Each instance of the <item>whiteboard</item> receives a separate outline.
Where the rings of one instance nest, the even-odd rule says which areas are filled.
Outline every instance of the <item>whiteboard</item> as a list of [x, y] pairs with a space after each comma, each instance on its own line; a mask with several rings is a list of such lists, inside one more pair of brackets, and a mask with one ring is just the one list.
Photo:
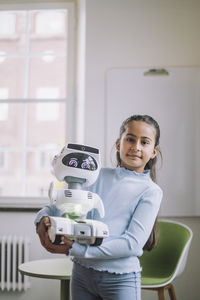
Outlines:
[[200, 68], [166, 68], [170, 76], [143, 76], [147, 68], [135, 68], [133, 69], [112, 69], [107, 72], [106, 79], [106, 90], [105, 119], [106, 126], [105, 135], [105, 157], [107, 166], [113, 166], [110, 159], [112, 152], [113, 146], [119, 134], [119, 129], [123, 120], [134, 114], [146, 114], [150, 115], [158, 121], [161, 131], [161, 136], [160, 145], [163, 157], [163, 163], [157, 171], [158, 183], [163, 190], [164, 196], [160, 211], [160, 215], [165, 216], [187, 216], [200, 215], [200, 182], [199, 178], [200, 163], [199, 158], [200, 140], [199, 104]]

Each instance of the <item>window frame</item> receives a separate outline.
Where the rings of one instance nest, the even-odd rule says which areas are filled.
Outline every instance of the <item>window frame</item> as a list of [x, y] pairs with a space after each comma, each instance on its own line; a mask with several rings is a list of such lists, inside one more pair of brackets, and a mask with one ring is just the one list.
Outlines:
[[[76, 20], [75, 15], [75, 1], [60, 0], [60, 2], [56, 2], [56, 0], [47, 0], [42, 2], [37, 0], [33, 2], [29, 0], [26, 0], [23, 4], [17, 0], [12, 1], [5, 5], [5, 1], [0, 0], [0, 11], [4, 10], [8, 11], [17, 10], [25, 10], [48, 9], [68, 9], [68, 38], [69, 42], [67, 44], [68, 57], [67, 70], [67, 79], [66, 86], [67, 92], [66, 99], [58, 99], [57, 103], [62, 102], [66, 102], [66, 111], [65, 113], [66, 117], [65, 130], [66, 134], [65, 139], [69, 141], [74, 140], [75, 136], [75, 129], [72, 123], [74, 124], [75, 116], [74, 101], [75, 93], [74, 89], [75, 73], [75, 60], [76, 32], [76, 28], [75, 24]], [[47, 196], [43, 197], [36, 197], [18, 196], [14, 197], [8, 196], [0, 196], [0, 209], [25, 209], [31, 210], [38, 209], [49, 203], [49, 200]], [[41, 99], [40, 103], [48, 103], [55, 102], [55, 99]], [[27, 99], [25, 103], [34, 103], [36, 99]], [[21, 103], [20, 99], [12, 99], [12, 103]], [[10, 103], [8, 99], [5, 99], [0, 101], [3, 103]]]

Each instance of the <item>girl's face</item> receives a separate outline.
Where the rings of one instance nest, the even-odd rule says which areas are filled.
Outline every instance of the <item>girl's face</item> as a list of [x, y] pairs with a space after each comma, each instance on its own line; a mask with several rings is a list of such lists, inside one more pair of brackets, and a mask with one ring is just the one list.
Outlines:
[[121, 138], [117, 140], [116, 144], [116, 148], [120, 155], [121, 163], [121, 167], [125, 167], [127, 169], [135, 171], [139, 173], [143, 173], [145, 166], [149, 160], [154, 158], [157, 153], [157, 149], [155, 146], [156, 130], [153, 126], [142, 121], [132, 121], [126, 125], [126, 129], [122, 135]]

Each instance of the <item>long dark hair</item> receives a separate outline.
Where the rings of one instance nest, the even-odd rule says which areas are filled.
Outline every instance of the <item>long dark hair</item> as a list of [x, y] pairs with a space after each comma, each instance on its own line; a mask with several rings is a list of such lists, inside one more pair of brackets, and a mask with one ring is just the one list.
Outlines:
[[[162, 154], [160, 150], [159, 144], [160, 136], [160, 128], [158, 124], [151, 116], [147, 115], [132, 115], [123, 122], [120, 128], [119, 139], [120, 140], [122, 136], [122, 135], [125, 131], [128, 124], [133, 121], [142, 121], [154, 127], [156, 131], [155, 142], [155, 146], [162, 160]], [[146, 250], [151, 251], [155, 246], [157, 242], [157, 217], [156, 219], [153, 228], [148, 240], [147, 241], [142, 250]], [[154, 158], [149, 160], [145, 167], [145, 170], [150, 170], [150, 174], [151, 178], [155, 183], [156, 181], [156, 166], [155, 168], [158, 159], [157, 154]], [[116, 154], [117, 164], [119, 166], [121, 165], [121, 161], [119, 152], [117, 150]]]

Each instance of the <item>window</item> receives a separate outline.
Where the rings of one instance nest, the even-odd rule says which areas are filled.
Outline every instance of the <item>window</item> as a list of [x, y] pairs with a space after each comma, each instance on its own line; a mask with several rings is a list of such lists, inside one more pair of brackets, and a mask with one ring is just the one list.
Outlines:
[[0, 106], [0, 121], [7, 121], [8, 119], [8, 104], [6, 103], [1, 103]]
[[0, 134], [0, 168], [1, 176], [0, 187], [1, 199], [7, 197], [13, 201], [15, 197], [31, 201], [32, 197], [47, 197], [47, 192], [50, 182], [54, 179], [51, 173], [51, 158], [59, 151], [66, 141], [66, 123], [71, 121], [65, 116], [69, 115], [72, 91], [70, 90], [72, 85], [68, 72], [73, 70], [73, 60], [70, 56], [73, 48], [73, 3], [57, 3], [53, 5], [47, 4], [34, 8], [27, 6], [18, 10], [0, 11], [0, 18], [1, 22], [0, 31]]
[[2, 12], [1, 15], [1, 21], [4, 26], [0, 26], [0, 37], [3, 38], [13, 38], [15, 36], [16, 30], [16, 18], [15, 14], [8, 12]]
[[66, 24], [66, 20], [63, 14], [59, 11], [55, 12], [49, 11], [44, 11], [46, 12], [41, 12], [36, 14], [35, 23], [35, 34], [44, 38], [48, 38], [50, 36], [64, 36], [66, 27], [65, 22]]
[[[36, 117], [37, 121], [58, 121], [60, 114], [59, 108], [60, 108], [58, 103], [38, 103], [36, 109]], [[44, 88], [38, 88], [36, 92], [36, 98], [41, 99], [45, 98], [50, 99], [55, 99], [59, 98], [59, 87], [48, 87]]]
[[6, 158], [6, 153], [4, 152], [0, 152], [0, 172], [4, 171], [6, 168], [7, 159]]

